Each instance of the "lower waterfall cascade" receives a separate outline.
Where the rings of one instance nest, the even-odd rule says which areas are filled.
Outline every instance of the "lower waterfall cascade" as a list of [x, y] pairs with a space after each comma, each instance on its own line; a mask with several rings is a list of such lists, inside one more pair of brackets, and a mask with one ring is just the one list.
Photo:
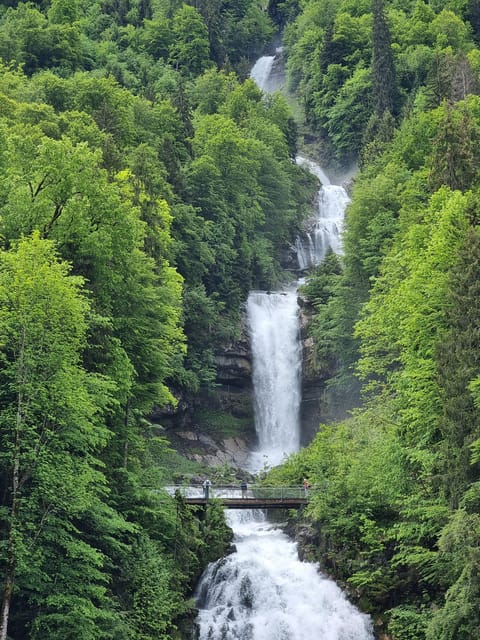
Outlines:
[[[296, 544], [276, 525], [267, 521], [263, 511], [253, 510], [228, 511], [227, 517], [234, 534], [235, 552], [209, 565], [200, 580], [195, 594], [198, 610], [195, 633], [195, 640], [374, 640], [371, 619], [352, 605], [335, 582], [320, 574], [317, 564], [300, 561]], [[282, 291], [249, 293], [247, 309], [253, 359], [253, 382], [255, 401], [255, 424], [259, 446], [251, 452], [246, 471], [255, 473], [281, 462], [284, 457], [299, 450], [300, 440], [299, 412], [301, 397], [302, 352], [296, 287]], [[297, 240], [297, 255], [300, 270], [319, 264], [329, 248], [336, 252], [341, 252], [340, 233], [348, 197], [343, 187], [332, 185], [320, 167], [310, 160], [297, 157], [297, 162], [303, 164], [321, 180], [322, 187], [319, 193], [319, 216], [309, 240]], [[254, 66], [251, 75], [262, 89], [268, 88], [268, 77], [274, 62], [274, 56], [264, 56]]]
[[198, 640], [372, 640], [373, 636], [369, 617], [357, 610], [346, 598], [339, 587], [331, 580], [321, 575], [315, 564], [299, 561], [296, 545], [277, 527], [266, 522], [262, 513], [254, 510], [237, 512], [231, 510], [228, 516], [230, 525], [235, 531], [236, 552], [209, 566], [204, 574], [197, 591], [198, 619]]

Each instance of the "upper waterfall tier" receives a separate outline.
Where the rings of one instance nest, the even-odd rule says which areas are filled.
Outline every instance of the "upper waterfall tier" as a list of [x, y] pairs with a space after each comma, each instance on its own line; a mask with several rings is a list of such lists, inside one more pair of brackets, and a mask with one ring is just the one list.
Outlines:
[[301, 270], [307, 269], [319, 265], [324, 259], [329, 249], [335, 253], [342, 253], [341, 239], [345, 210], [350, 201], [348, 194], [343, 186], [332, 184], [324, 170], [315, 162], [302, 156], [297, 156], [297, 163], [305, 167], [320, 180], [321, 184], [317, 200], [317, 214], [305, 231], [296, 240], [296, 247], [298, 263]]
[[267, 85], [270, 75], [275, 58], [275, 56], [263, 56], [257, 60], [250, 73], [250, 77], [255, 81], [259, 88], [265, 91], [267, 90]]

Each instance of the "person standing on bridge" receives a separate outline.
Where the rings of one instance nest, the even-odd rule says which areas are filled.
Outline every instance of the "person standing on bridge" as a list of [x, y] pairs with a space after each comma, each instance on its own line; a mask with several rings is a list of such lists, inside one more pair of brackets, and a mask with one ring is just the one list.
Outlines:
[[247, 483], [244, 479], [241, 483], [241, 485], [242, 499], [248, 498], [247, 497]]
[[304, 477], [303, 483], [305, 495], [305, 497], [308, 497], [308, 493], [310, 488], [310, 484], [308, 480], [305, 478]]
[[203, 483], [204, 496], [205, 500], [208, 500], [209, 498], [210, 489], [211, 483], [209, 479], [207, 477]]

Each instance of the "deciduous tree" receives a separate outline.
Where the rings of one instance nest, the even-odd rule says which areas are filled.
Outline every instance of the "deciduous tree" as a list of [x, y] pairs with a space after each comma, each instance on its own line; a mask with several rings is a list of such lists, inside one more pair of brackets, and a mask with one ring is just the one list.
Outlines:
[[0, 296], [1, 392], [0, 409], [1, 435], [0, 460], [3, 489], [2, 518], [4, 522], [1, 560], [4, 578], [1, 608], [0, 639], [7, 639], [10, 606], [16, 574], [26, 572], [28, 549], [42, 533], [42, 529], [61, 514], [64, 526], [87, 509], [103, 482], [97, 459], [98, 451], [106, 443], [107, 431], [102, 425], [94, 392], [97, 383], [82, 368], [80, 358], [85, 343], [87, 302], [81, 291], [82, 279], [70, 275], [70, 266], [58, 259], [51, 241], [42, 240], [38, 232], [31, 237], [21, 240], [15, 249], [0, 255]]

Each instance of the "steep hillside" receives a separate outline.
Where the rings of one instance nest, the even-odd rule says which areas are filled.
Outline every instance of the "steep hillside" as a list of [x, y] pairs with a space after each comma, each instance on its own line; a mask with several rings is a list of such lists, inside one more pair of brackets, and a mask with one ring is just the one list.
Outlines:
[[339, 164], [358, 154], [360, 165], [347, 214], [341, 274], [324, 264], [311, 277], [304, 291], [316, 311], [311, 330], [320, 375], [332, 363], [337, 371], [327, 384], [340, 406], [357, 407], [347, 421], [322, 426], [312, 445], [272, 474], [270, 479], [298, 483], [306, 476], [319, 488], [302, 528], [307, 553], [346, 585], [364, 608], [377, 616], [378, 631], [396, 639], [449, 640], [478, 637], [478, 556], [480, 455], [478, 299], [479, 97], [478, 7], [475, 2], [311, 1], [304, 3], [278, 3], [278, 14], [286, 20], [285, 38], [291, 86], [303, 97], [309, 122], [321, 130], [329, 156]]

